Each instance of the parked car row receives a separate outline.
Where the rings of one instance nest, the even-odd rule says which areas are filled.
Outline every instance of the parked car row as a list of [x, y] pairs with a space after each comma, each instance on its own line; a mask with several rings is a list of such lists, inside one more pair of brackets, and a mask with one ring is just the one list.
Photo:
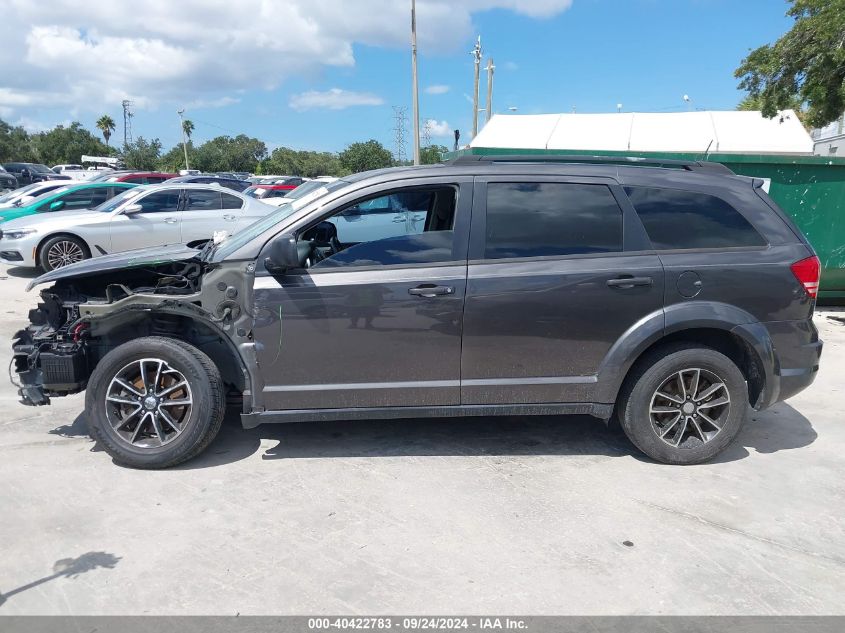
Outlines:
[[51, 180], [72, 180], [69, 176], [58, 174], [45, 165], [36, 163], [14, 162], [9, 162], [2, 165], [5, 172], [13, 176], [16, 181], [16, 187], [20, 187], [29, 184]]
[[[177, 176], [169, 173], [114, 170], [86, 182], [46, 181], [31, 184], [0, 196], [0, 262], [50, 271], [92, 257], [144, 247], [183, 243], [198, 246], [210, 240], [217, 231], [232, 234], [272, 211], [279, 204], [269, 205], [249, 193], [249, 182], [210, 175]], [[289, 197], [271, 200], [294, 200], [324, 186], [324, 179], [306, 182], [300, 195], [294, 183], [305, 179], [295, 179], [289, 184], [278, 184]]]

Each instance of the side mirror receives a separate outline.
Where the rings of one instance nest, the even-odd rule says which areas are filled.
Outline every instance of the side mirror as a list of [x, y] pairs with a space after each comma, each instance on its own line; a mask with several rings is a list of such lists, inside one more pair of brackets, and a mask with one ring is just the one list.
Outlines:
[[[272, 273], [280, 273], [293, 268], [298, 268], [310, 249], [310, 244], [304, 243], [301, 247], [298, 244], [295, 236], [291, 234], [281, 234], [275, 238], [267, 247], [267, 255], [264, 260], [265, 269]], [[300, 259], [300, 251], [303, 246], [306, 251]]]
[[131, 215], [139, 213], [143, 210], [143, 206], [139, 203], [134, 203], [126, 206], [123, 210], [123, 214], [127, 215]]
[[58, 211], [65, 207], [65, 202], [61, 200], [57, 200], [50, 204], [49, 209], [51, 211]]

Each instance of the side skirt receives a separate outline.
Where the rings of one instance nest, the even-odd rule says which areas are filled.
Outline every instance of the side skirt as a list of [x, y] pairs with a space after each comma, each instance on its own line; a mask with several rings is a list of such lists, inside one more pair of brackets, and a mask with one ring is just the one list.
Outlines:
[[588, 415], [607, 421], [612, 416], [613, 404], [581, 403], [544, 403], [539, 404], [487, 405], [461, 405], [426, 407], [398, 407], [290, 410], [241, 414], [242, 427], [249, 429], [267, 423], [284, 423], [353, 420], [371, 420], [425, 418], [440, 418], [482, 416]]

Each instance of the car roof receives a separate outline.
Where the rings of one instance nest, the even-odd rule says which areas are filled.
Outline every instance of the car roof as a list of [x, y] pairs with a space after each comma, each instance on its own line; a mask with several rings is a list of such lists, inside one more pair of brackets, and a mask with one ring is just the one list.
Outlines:
[[[360, 183], [371, 179], [374, 183], [405, 179], [426, 178], [436, 176], [495, 176], [505, 174], [519, 176], [574, 176], [610, 178], [622, 184], [640, 179], [646, 179], [652, 182], [663, 181], [680, 186], [697, 183], [705, 183], [713, 185], [742, 182], [747, 184], [748, 179], [734, 174], [719, 163], [706, 163], [687, 161], [655, 161], [651, 163], [644, 159], [638, 164], [637, 160], [624, 157], [596, 157], [597, 163], [588, 162], [589, 157], [573, 157], [572, 162], [567, 162], [565, 157], [552, 157], [544, 162], [542, 156], [526, 160], [515, 156], [512, 163], [502, 156], [493, 161], [455, 161], [428, 165], [392, 167], [362, 172], [342, 177], [343, 182]], [[688, 164], [700, 167], [683, 168]]]
[[157, 191], [174, 188], [191, 190], [196, 189], [207, 189], [211, 188], [216, 190], [218, 189], [222, 192], [237, 195], [242, 195], [241, 192], [224, 187], [216, 183], [201, 183], [179, 182], [174, 182], [174, 178], [162, 183], [152, 184], [137, 185], [137, 188], [143, 191]]

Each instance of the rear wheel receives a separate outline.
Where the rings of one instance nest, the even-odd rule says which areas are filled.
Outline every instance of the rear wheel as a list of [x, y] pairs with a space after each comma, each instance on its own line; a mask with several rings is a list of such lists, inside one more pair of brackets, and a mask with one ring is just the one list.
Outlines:
[[748, 407], [747, 384], [739, 368], [726, 356], [712, 349], [687, 345], [678, 345], [657, 350], [641, 360], [626, 381], [617, 404], [617, 416], [626, 435], [645, 454], [658, 461], [670, 464], [696, 464], [712, 459], [732, 442], [747, 417]]
[[39, 263], [42, 269], [47, 272], [59, 268], [90, 258], [90, 253], [86, 244], [78, 238], [71, 236], [56, 236], [46, 241], [42, 246], [39, 253]]
[[118, 463], [134, 467], [152, 469], [173, 466], [197, 455], [208, 446], [220, 429], [225, 411], [225, 399], [222, 379], [218, 369], [207, 355], [195, 347], [181, 341], [160, 337], [147, 337], [130, 341], [109, 352], [98, 364], [90, 378], [86, 394], [86, 406], [91, 434]]

